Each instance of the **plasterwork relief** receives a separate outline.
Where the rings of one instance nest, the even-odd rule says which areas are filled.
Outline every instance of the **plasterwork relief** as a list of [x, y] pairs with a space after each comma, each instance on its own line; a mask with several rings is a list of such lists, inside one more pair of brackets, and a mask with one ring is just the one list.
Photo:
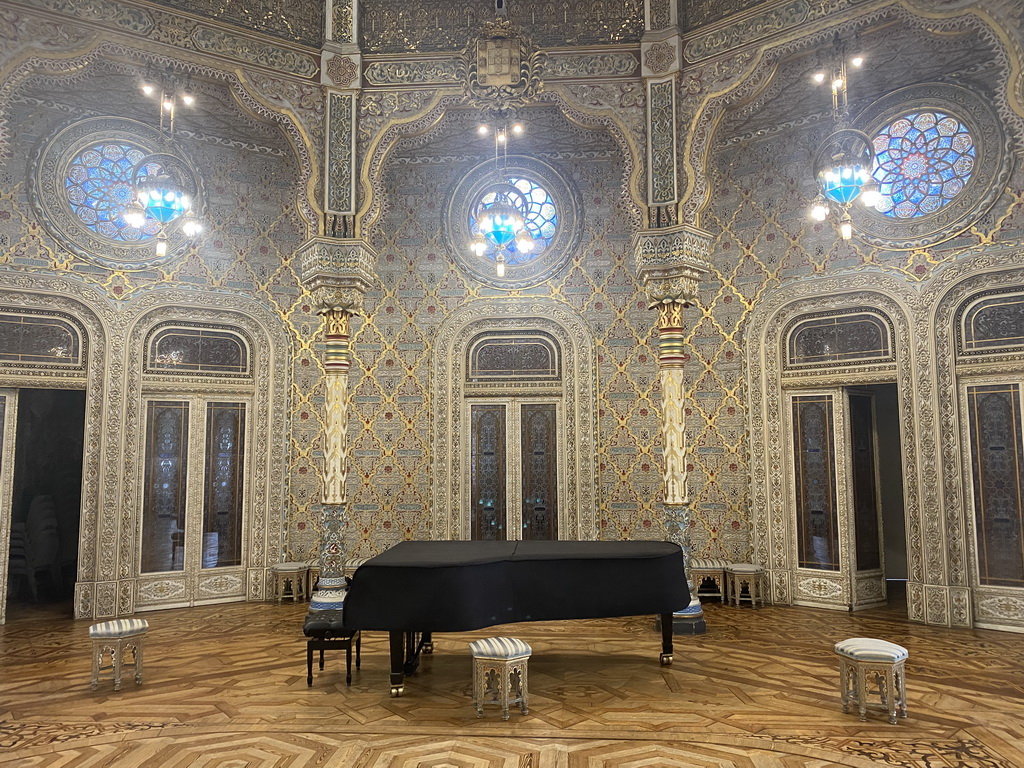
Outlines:
[[[224, 71], [211, 66], [198, 55], [194, 61], [184, 63], [193, 75], [226, 82], [238, 102], [252, 114], [265, 121], [278, 124], [285, 134], [299, 162], [305, 195], [298, 200], [299, 209], [310, 224], [319, 221], [314, 187], [318, 181], [314, 159], [323, 156], [325, 130], [323, 122], [324, 102], [319, 85], [280, 75], [271, 76], [259, 71]], [[6, 63], [0, 56], [0, 160], [10, 153], [8, 124], [13, 97], [34, 76], [59, 77], [62, 85], [70, 87], [90, 76], [90, 65], [102, 64], [105, 70], [136, 74], [147, 66], [159, 68], [176, 68], [183, 64], [180, 51], [172, 58], [150, 50], [142, 50], [111, 40], [82, 37], [78, 31], [58, 35], [59, 39], [68, 41], [68, 47], [61, 48], [59, 57], [32, 55]], [[38, 22], [32, 17], [19, 18], [12, 35], [22, 41], [41, 34], [44, 41], [53, 37], [48, 21], [37, 29]]]
[[[380, 216], [383, 202], [387, 197], [382, 180], [388, 156], [399, 141], [406, 137], [424, 134], [440, 123], [447, 109], [462, 102], [459, 93], [434, 90], [387, 91], [363, 93], [359, 101], [357, 119], [357, 156], [363, 158], [360, 182], [364, 192], [359, 197], [357, 232], [370, 232]], [[608, 130], [622, 150], [625, 162], [623, 182], [633, 201], [643, 201], [643, 176], [646, 134], [644, 90], [641, 83], [623, 83], [612, 85], [552, 85], [537, 97], [537, 101], [556, 103], [568, 119], [586, 128]], [[639, 226], [641, 219], [639, 203], [630, 204], [631, 219]]]
[[482, 299], [465, 304], [442, 323], [435, 337], [431, 361], [431, 382], [435, 403], [431, 442], [436, 456], [432, 481], [433, 514], [432, 537], [440, 539], [469, 539], [470, 522], [463, 505], [464, 487], [468, 473], [462, 466], [463, 443], [469, 439], [469, 425], [462, 423], [466, 352], [470, 340], [484, 329], [543, 330], [556, 339], [562, 349], [563, 401], [565, 424], [564, 458], [566, 499], [559, 506], [559, 531], [563, 538], [578, 540], [599, 538], [596, 514], [596, 479], [595, 468], [596, 440], [594, 340], [590, 329], [580, 316], [568, 305], [544, 298], [510, 299]]
[[[290, 344], [281, 319], [245, 297], [169, 290], [149, 291], [131, 306], [130, 332], [126, 335], [125, 348], [131, 350], [126, 368], [128, 409], [124, 429], [123, 492], [118, 506], [121, 510], [119, 576], [123, 579], [136, 578], [139, 546], [139, 495], [143, 474], [141, 449], [145, 415], [139, 408], [146, 387], [169, 388], [184, 395], [209, 393], [211, 389], [253, 397], [251, 438], [248, 451], [246, 485], [248, 532], [246, 569], [263, 572], [278, 559], [281, 544], [284, 540], [280, 510], [284, 509], [287, 490], [285, 476], [274, 468], [286, 465], [286, 434], [275, 425], [286, 423], [289, 354]], [[142, 365], [146, 335], [158, 324], [181, 319], [237, 327], [256, 341], [253, 348], [253, 381], [219, 386], [199, 377], [147, 374], [143, 380]], [[200, 579], [207, 594], [215, 589], [221, 574]], [[251, 600], [265, 599], [266, 591], [262, 589], [248, 595]]]
[[[962, 597], [953, 601], [954, 618], [963, 626], [970, 626], [972, 610], [979, 613], [984, 606], [987, 614], [978, 613], [975, 618], [988, 624], [1024, 628], [1024, 610], [1014, 614], [1010, 608], [1021, 603], [1021, 591], [977, 584], [978, 565], [970, 439], [965, 394], [967, 384], [1020, 382], [1024, 376], [1024, 363], [1015, 354], [988, 355], [989, 360], [967, 357], [957, 360], [955, 317], [958, 310], [972, 296], [999, 289], [1016, 290], [1024, 281], [1024, 270], [1020, 266], [1022, 255], [1020, 249], [998, 249], [992, 248], [950, 266], [937, 275], [929, 285], [923, 298], [936, 307], [927, 319], [934, 324], [936, 390], [952, 395], [941, 397], [938, 404], [939, 442], [942, 484], [941, 495], [950, 554], [950, 581], [955, 586], [973, 588], [973, 599], [969, 602]], [[995, 604], [1000, 606], [998, 616], [993, 613]]]

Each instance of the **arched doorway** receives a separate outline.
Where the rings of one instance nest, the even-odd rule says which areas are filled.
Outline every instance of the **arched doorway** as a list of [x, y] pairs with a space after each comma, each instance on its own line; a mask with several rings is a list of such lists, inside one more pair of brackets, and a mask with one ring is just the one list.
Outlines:
[[559, 302], [540, 298], [479, 300], [468, 304], [446, 319], [439, 332], [433, 358], [432, 375], [436, 403], [432, 442], [434, 454], [432, 535], [435, 539], [512, 538], [596, 539], [594, 352], [589, 328], [571, 308]]

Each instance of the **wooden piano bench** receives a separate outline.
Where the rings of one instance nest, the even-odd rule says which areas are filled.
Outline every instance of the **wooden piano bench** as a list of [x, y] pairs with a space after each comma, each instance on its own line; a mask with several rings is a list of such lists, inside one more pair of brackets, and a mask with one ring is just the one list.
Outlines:
[[344, 650], [346, 654], [346, 685], [351, 685], [352, 671], [352, 647], [354, 641], [356, 653], [355, 665], [358, 670], [360, 666], [361, 639], [360, 632], [344, 627], [342, 622], [343, 614], [342, 610], [321, 610], [308, 613], [304, 622], [303, 632], [307, 639], [307, 686], [312, 687], [313, 652], [319, 650], [319, 670], [324, 670], [324, 650]]

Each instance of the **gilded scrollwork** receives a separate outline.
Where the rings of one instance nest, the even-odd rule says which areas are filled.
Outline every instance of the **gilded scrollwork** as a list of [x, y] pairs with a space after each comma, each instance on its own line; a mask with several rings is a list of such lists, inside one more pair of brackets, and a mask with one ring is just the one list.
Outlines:
[[252, 64], [289, 74], [311, 78], [319, 71], [318, 62], [309, 54], [240, 36], [210, 27], [199, 26], [193, 32], [191, 38], [197, 50], [228, 56]]
[[450, 58], [452, 59], [373, 62], [366, 67], [365, 74], [366, 81], [371, 85], [382, 86], [397, 85], [450, 85], [462, 82], [465, 77], [465, 61], [461, 58]]
[[675, 80], [669, 80], [648, 83], [649, 129], [649, 204], [654, 205], [663, 205], [673, 203], [677, 200], [675, 115]]
[[540, 62], [540, 77], [544, 80], [552, 79], [625, 77], [635, 73], [637, 68], [637, 60], [634, 54], [625, 52], [615, 53], [565, 54], [550, 53]]

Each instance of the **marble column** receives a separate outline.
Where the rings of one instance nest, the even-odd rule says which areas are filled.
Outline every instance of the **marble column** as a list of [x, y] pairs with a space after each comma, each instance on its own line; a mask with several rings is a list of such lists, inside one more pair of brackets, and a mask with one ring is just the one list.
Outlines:
[[[638, 275], [651, 301], [651, 308], [657, 310], [658, 346], [662, 406], [664, 523], [667, 538], [681, 546], [688, 575], [690, 555], [689, 527], [690, 509], [687, 480], [687, 459], [689, 450], [685, 429], [685, 383], [684, 378], [685, 340], [684, 310], [696, 302], [699, 281], [708, 271], [708, 258], [711, 236], [694, 227], [684, 225], [651, 230], [641, 230], [633, 240]], [[673, 616], [673, 633], [678, 634], [701, 634], [707, 630], [693, 579], [688, 576], [691, 600], [688, 606], [680, 606]]]
[[351, 362], [350, 331], [351, 318], [361, 311], [364, 293], [373, 285], [374, 253], [363, 241], [331, 238], [314, 238], [302, 246], [299, 253], [303, 283], [311, 293], [317, 313], [324, 317], [325, 421], [321, 543], [319, 555], [320, 578], [318, 588], [310, 603], [310, 610], [340, 609], [345, 597], [345, 535], [348, 517], [346, 484], [349, 450], [347, 431], [350, 400], [347, 377]]

